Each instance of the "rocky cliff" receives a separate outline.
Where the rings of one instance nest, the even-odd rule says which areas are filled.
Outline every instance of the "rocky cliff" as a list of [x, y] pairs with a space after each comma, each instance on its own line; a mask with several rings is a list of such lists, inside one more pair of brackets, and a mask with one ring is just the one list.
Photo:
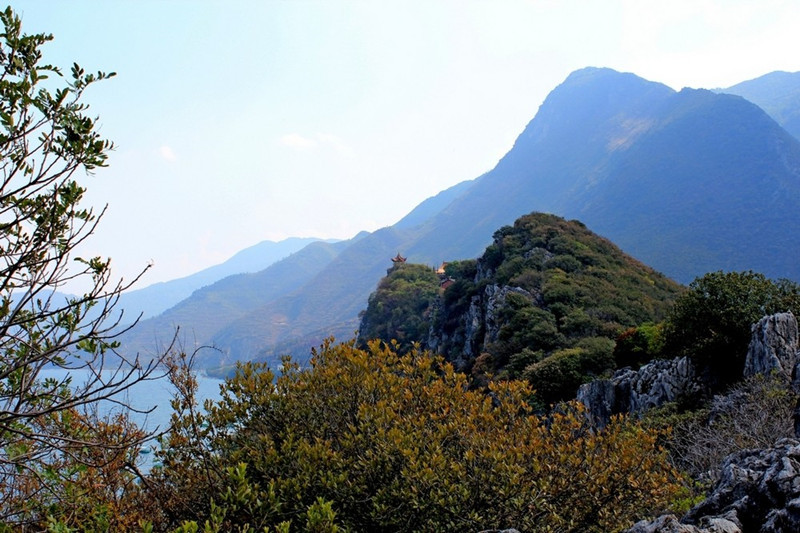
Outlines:
[[778, 442], [773, 448], [758, 450], [744, 450], [729, 457], [723, 465], [721, 478], [710, 495], [680, 520], [675, 515], [664, 515], [655, 520], [639, 522], [626, 533], [795, 533], [800, 531], [800, 442], [791, 438]]
[[[741, 450], [730, 455], [723, 462], [718, 480], [707, 498], [692, 509], [682, 519], [672, 515], [664, 515], [654, 520], [638, 522], [628, 533], [786, 533], [800, 531], [800, 440], [784, 439], [767, 448]], [[793, 313], [781, 313], [763, 318], [752, 327], [752, 339], [748, 350], [745, 376], [767, 374], [789, 383], [798, 393], [798, 323]], [[658, 393], [647, 397], [654, 403], [670, 401], [672, 385], [680, 389], [687, 381], [684, 373], [674, 371], [680, 365], [676, 362], [660, 362], [645, 366], [637, 373], [629, 373], [601, 383], [587, 385], [581, 389], [583, 402], [588, 405], [592, 415], [602, 421], [608, 410], [609, 389], [622, 397], [618, 411], [639, 412], [634, 410], [639, 391], [632, 388], [626, 396], [623, 389], [628, 384], [641, 382], [654, 373], [658, 364], [662, 364], [664, 372], [660, 382], [671, 384], [665, 387], [649, 387], [648, 391]], [[725, 397], [715, 398], [715, 403], [725, 403]]]
[[[641, 414], [650, 409], [668, 403], [708, 396], [710, 389], [691, 361], [684, 357], [671, 360], [658, 360], [643, 366], [637, 371], [626, 369], [618, 370], [611, 379], [597, 380], [581, 386], [577, 395], [578, 400], [584, 404], [593, 422], [599, 427], [603, 427], [615, 413]], [[798, 327], [797, 319], [790, 311], [765, 317], [751, 327], [752, 338], [746, 358], [746, 363], [743, 377], [765, 374], [778, 373], [788, 381], [799, 375], [796, 369], [799, 360]]]
[[762, 318], [758, 323], [754, 324], [751, 330], [752, 337], [745, 363], [744, 376], [747, 377], [758, 374], [780, 373], [787, 379], [791, 379], [795, 368], [798, 362], [798, 324], [793, 314], [789, 312], [776, 314]]
[[603, 427], [608, 423], [612, 415], [623, 413], [639, 415], [650, 409], [672, 402], [679, 402], [684, 399], [707, 396], [708, 388], [700, 377], [691, 361], [687, 357], [668, 360], [658, 360], [643, 366], [637, 371], [626, 369], [618, 370], [611, 379], [596, 380], [581, 386], [577, 394], [577, 399], [587, 407], [587, 412], [596, 426]]

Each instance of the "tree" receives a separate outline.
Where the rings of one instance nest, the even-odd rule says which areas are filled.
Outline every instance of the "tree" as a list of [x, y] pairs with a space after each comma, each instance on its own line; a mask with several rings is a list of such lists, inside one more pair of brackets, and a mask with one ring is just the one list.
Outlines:
[[360, 326], [359, 341], [364, 347], [369, 340], [378, 339], [388, 342], [396, 339], [403, 349], [410, 349], [413, 343], [426, 343], [431, 321], [431, 306], [439, 293], [439, 279], [434, 270], [427, 266], [419, 264], [402, 263], [393, 267], [380, 282], [375, 292], [370, 295], [367, 308], [363, 313]]
[[[88, 106], [81, 101], [88, 86], [111, 77], [114, 73], [87, 73], [75, 63], [68, 76], [54, 66], [42, 63], [42, 47], [53, 38], [44, 34], [24, 35], [19, 17], [9, 8], [0, 13], [3, 32], [0, 36], [0, 521], [15, 523], [42, 520], [33, 501], [45, 509], [74, 503], [65, 492], [68, 481], [109, 464], [124, 465], [116, 460], [147, 437], [123, 419], [104, 423], [96, 409], [98, 401], [107, 400], [125, 407], [118, 395], [138, 381], [156, 378], [156, 364], [124, 359], [114, 352], [122, 314], [114, 311], [120, 294], [130, 283], [112, 282], [110, 260], [96, 257], [86, 259], [76, 256], [76, 249], [92, 234], [103, 214], [81, 205], [85, 189], [78, 178], [104, 166], [113, 144], [97, 133], [97, 120], [87, 115]], [[89, 377], [83, 384], [64, 379], [41, 379], [41, 370], [50, 367], [82, 372]], [[90, 287], [81, 297], [66, 297], [57, 292], [76, 280], [87, 280]], [[114, 460], [102, 451], [117, 451]], [[109, 433], [109, 424], [118, 429]]]
[[689, 287], [689, 291], [680, 296], [666, 322], [664, 333], [664, 353], [689, 357], [715, 381], [718, 387], [728, 385], [742, 378], [746, 354], [751, 335], [751, 325], [766, 315], [787, 311], [800, 312], [800, 286], [788, 280], [773, 281], [761, 274], [750, 271], [740, 272], [727, 272], [718, 271], [709, 273], [693, 281]]

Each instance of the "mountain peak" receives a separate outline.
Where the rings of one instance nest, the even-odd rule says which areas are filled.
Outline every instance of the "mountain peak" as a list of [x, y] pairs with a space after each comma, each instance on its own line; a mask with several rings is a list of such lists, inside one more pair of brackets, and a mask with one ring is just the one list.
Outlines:
[[726, 89], [719, 89], [715, 92], [727, 93], [740, 96], [752, 102], [760, 107], [785, 129], [796, 138], [800, 140], [800, 72], [775, 71], [757, 78], [742, 82]]

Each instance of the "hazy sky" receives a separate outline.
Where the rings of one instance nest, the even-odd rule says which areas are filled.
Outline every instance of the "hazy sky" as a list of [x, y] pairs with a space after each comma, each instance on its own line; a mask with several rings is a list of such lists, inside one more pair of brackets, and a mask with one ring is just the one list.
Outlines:
[[53, 33], [56, 39], [45, 48], [45, 61], [67, 68], [75, 61], [88, 70], [116, 71], [118, 76], [91, 89], [85, 96], [93, 114], [99, 116], [103, 134], [117, 143], [108, 167], [86, 181], [93, 205], [110, 205], [88, 252], [111, 257], [115, 273], [129, 278], [151, 261], [155, 264], [142, 285], [183, 276], [227, 259], [237, 251], [261, 241], [296, 236], [349, 238], [358, 232], [393, 224], [422, 200], [458, 182], [476, 177], [495, 166], [547, 96], [573, 69], [603, 65], [675, 87], [725, 87], [775, 70], [800, 71], [800, 2], [763, 0], [497, 1], [223, 1], [34, 1], [11, 2], [22, 17], [24, 31]]

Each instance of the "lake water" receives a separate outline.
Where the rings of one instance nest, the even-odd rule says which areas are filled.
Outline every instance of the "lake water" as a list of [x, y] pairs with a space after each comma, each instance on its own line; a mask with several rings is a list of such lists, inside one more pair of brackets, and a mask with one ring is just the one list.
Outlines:
[[[131, 412], [131, 418], [141, 427], [151, 432], [162, 431], [168, 428], [172, 411], [170, 403], [173, 397], [173, 391], [168, 379], [162, 378], [156, 380], [141, 382], [134, 385], [122, 396], [118, 399], [141, 411], [153, 410], [147, 414]], [[207, 399], [217, 400], [220, 395], [219, 388], [223, 380], [197, 375], [198, 389], [197, 394], [200, 405]], [[57, 368], [52, 368], [41, 371], [40, 379], [52, 378], [63, 379], [67, 376], [67, 371]], [[68, 372], [72, 377], [72, 383], [77, 385], [85, 382], [89, 374], [86, 370], [73, 370]], [[109, 410], [120, 409], [114, 403], [105, 402], [101, 404], [101, 413], [104, 408]], [[143, 463], [146, 469], [152, 466], [148, 457], [143, 457]]]

